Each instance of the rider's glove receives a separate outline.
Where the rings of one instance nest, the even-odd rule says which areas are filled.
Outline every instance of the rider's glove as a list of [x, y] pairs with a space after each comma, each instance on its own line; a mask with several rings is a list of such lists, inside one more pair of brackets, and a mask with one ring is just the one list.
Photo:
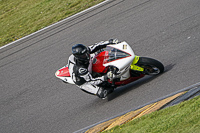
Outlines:
[[103, 76], [105, 82], [106, 81], [108, 80], [108, 78], [107, 74]]
[[109, 42], [109, 44], [117, 44], [119, 42], [118, 39], [110, 39]]
[[106, 42], [103, 41], [101, 41], [94, 44], [98, 45], [102, 45]]
[[112, 79], [114, 75], [112, 72], [113, 71], [109, 71], [107, 74], [107, 78]]
[[113, 79], [115, 75], [110, 71], [105, 75], [102, 77], [104, 77], [104, 81], [107, 81], [108, 79], [112, 80]]
[[111, 72], [113, 71], [109, 71], [107, 74], [107, 78], [111, 79], [111, 80], [116, 76]]

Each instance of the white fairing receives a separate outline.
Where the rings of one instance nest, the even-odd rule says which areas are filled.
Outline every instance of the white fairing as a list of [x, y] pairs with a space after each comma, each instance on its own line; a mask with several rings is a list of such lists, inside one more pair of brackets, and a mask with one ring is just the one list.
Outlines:
[[125, 42], [120, 42], [122, 43], [119, 43], [115, 45], [107, 45], [109, 46], [125, 52], [126, 53], [130, 55], [127, 57], [115, 60], [108, 63], [105, 63], [104, 66], [106, 67], [110, 65], [116, 66], [119, 70], [119, 74], [120, 73], [117, 77], [121, 79], [119, 80], [122, 81], [128, 79], [130, 76], [130, 71], [129, 73], [130, 67], [130, 66], [132, 62], [135, 57], [135, 55], [131, 47]]
[[67, 83], [74, 84], [75, 84], [72, 79], [71, 77], [61, 77], [55, 76], [58, 78], [62, 80]]
[[122, 59], [116, 60], [113, 61], [108, 63], [104, 64], [105, 67], [111, 65], [116, 66], [121, 71], [126, 68], [130, 66], [132, 62], [135, 57], [135, 55], [131, 47], [125, 42], [120, 42], [122, 43], [119, 43], [115, 45], [107, 45], [109, 46], [120, 50], [125, 52], [129, 54], [131, 56]]

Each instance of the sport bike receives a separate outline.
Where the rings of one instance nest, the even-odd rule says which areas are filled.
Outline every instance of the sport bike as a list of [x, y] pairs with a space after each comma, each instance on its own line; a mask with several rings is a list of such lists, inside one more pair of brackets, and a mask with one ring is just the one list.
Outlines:
[[[106, 74], [108, 75], [108, 80], [105, 84], [101, 84], [99, 85], [106, 88], [109, 87], [116, 88], [120, 86], [128, 84], [141, 78], [145, 76], [146, 75], [157, 75], [163, 72], [164, 68], [163, 64], [159, 61], [151, 58], [146, 57], [142, 57], [135, 55], [132, 49], [127, 42], [123, 41], [118, 43], [114, 45], [108, 45], [104, 48], [96, 52], [94, 57], [92, 60], [92, 73], [93, 77], [97, 77], [102, 76]], [[59, 69], [55, 74], [55, 76], [60, 79], [66, 83], [74, 84], [69, 72], [68, 65], [67, 65]]]

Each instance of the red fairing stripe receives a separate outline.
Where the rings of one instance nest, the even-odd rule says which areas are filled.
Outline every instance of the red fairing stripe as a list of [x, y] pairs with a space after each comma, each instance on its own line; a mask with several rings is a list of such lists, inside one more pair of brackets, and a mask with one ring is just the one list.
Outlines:
[[56, 75], [60, 77], [70, 77], [70, 75], [68, 67], [63, 67], [65, 68], [59, 69], [56, 73]]

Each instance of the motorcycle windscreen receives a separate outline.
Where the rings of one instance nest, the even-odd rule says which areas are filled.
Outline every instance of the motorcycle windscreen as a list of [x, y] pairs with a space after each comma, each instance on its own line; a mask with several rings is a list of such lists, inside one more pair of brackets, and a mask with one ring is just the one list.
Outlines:
[[104, 60], [104, 64], [114, 61], [124, 58], [128, 57], [131, 55], [127, 53], [118, 49], [110, 47], [107, 47], [106, 51], [108, 51], [108, 55], [106, 56], [105, 56]]
[[132, 55], [126, 51], [126, 48], [125, 50], [111, 47], [107, 47], [106, 50], [107, 52], [108, 50], [108, 56], [105, 56], [104, 61], [104, 63], [103, 63], [105, 67], [111, 65], [116, 66], [116, 67], [120, 69], [118, 70], [123, 70], [123, 69], [128, 67], [128, 65], [129, 67], [131, 63], [134, 58], [134, 55]]

